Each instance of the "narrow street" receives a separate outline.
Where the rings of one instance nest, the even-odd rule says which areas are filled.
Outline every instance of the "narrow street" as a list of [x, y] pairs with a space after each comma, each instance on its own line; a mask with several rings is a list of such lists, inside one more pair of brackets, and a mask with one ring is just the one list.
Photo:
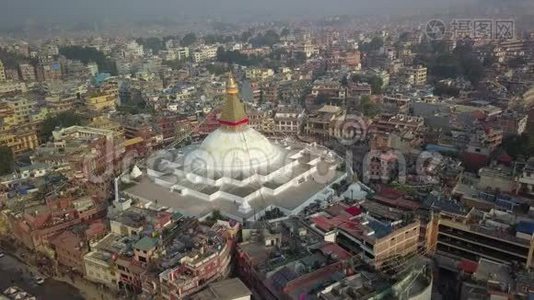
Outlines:
[[32, 272], [26, 265], [15, 258], [5, 253], [4, 257], [0, 258], [0, 289], [2, 292], [7, 288], [13, 285], [18, 286], [39, 299], [47, 300], [48, 299], [58, 300], [62, 299], [69, 300], [84, 299], [77, 289], [68, 284], [47, 277], [42, 285], [35, 284], [33, 277]]

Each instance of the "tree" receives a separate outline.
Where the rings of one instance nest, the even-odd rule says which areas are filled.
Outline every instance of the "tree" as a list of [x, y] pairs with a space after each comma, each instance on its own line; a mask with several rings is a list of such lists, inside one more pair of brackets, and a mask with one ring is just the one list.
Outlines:
[[206, 66], [206, 68], [210, 74], [219, 75], [221, 75], [227, 72], [227, 68], [224, 64], [220, 64], [214, 63]]
[[484, 70], [482, 62], [471, 52], [467, 53], [464, 53], [458, 58], [460, 62], [463, 75], [473, 84], [476, 84], [482, 79]]
[[307, 59], [306, 53], [298, 51], [300, 52], [294, 52], [294, 60], [297, 65], [300, 65], [305, 63]]
[[360, 99], [360, 110], [363, 114], [365, 116], [371, 118], [377, 115], [380, 111], [379, 107], [376, 103], [372, 102], [370, 97], [368, 96], [362, 96]]
[[371, 41], [367, 43], [363, 43], [360, 47], [360, 51], [361, 50], [364, 52], [371, 52], [379, 50], [384, 44], [384, 40], [380, 37], [374, 37]]
[[455, 78], [462, 74], [461, 66], [458, 60], [452, 54], [447, 53], [441, 54], [436, 57], [430, 59], [432, 60], [429, 64], [429, 73], [439, 79], [451, 78]]
[[161, 49], [162, 51], [165, 47], [165, 45], [163, 41], [156, 37], [149, 37], [151, 38], [142, 39], [144, 38], [139, 38], [135, 41], [146, 49], [151, 49], [154, 54], [158, 54]]
[[448, 53], [446, 45], [442, 42], [435, 42], [430, 44], [430, 48], [420, 49], [420, 51], [426, 51], [426, 53], [421, 53], [417, 56], [416, 61], [423, 64], [427, 65], [429, 69], [429, 74], [435, 77], [436, 79], [455, 78], [463, 76], [474, 84], [477, 84], [481, 79], [483, 75], [484, 65], [479, 59], [473, 48], [473, 44], [466, 42], [460, 42], [459, 44], [452, 53]]
[[34, 65], [38, 62], [34, 60], [26, 57], [17, 53], [10, 52], [5, 49], [0, 47], [0, 60], [3, 64], [5, 68], [13, 69], [17, 69], [20, 63], [30, 63]]
[[133, 115], [138, 114], [144, 113], [151, 114], [155, 113], [155, 111], [153, 107], [147, 104], [147, 102], [143, 100], [144, 101], [139, 101], [132, 103], [121, 103], [121, 105], [117, 107], [117, 111], [122, 112]]
[[504, 149], [509, 155], [515, 159], [520, 158], [518, 157], [529, 158], [534, 152], [534, 146], [529, 136], [525, 134], [521, 134], [523, 135], [517, 136], [518, 135], [508, 137], [503, 140], [502, 145]]
[[207, 44], [224, 43], [233, 41], [233, 36], [227, 36], [215, 34], [209, 34], [203, 37], [205, 43]]
[[410, 34], [409, 32], [402, 32], [399, 37], [399, 40], [402, 42], [407, 42], [409, 38]]
[[243, 54], [236, 50], [232, 51], [230, 50], [226, 51], [223, 47], [219, 47], [217, 51], [217, 61], [230, 64], [237, 64], [245, 66], [256, 66], [261, 64], [262, 60], [258, 56], [252, 55], [247, 55]]
[[272, 47], [272, 46], [280, 41], [280, 36], [273, 30], [269, 30], [263, 34], [259, 33], [257, 36], [252, 39], [251, 38], [251, 42], [254, 46], [259, 47], [265, 46]]
[[249, 30], [246, 31], [241, 34], [240, 40], [243, 42], [248, 42], [249, 40], [252, 36], [253, 35], [251, 31]]
[[197, 40], [197, 38], [195, 34], [193, 33], [188, 33], [183, 37], [181, 41], [181, 45], [186, 47], [191, 45], [194, 44]]
[[185, 62], [184, 61], [179, 59], [174, 59], [176, 60], [167, 60], [162, 62], [162, 64], [171, 68], [175, 70], [179, 70], [180, 69], [184, 66]]
[[93, 47], [67, 46], [59, 49], [60, 54], [64, 56], [69, 59], [78, 60], [85, 64], [91, 62], [95, 62], [98, 66], [100, 72], [107, 72], [113, 75], [117, 75], [117, 70], [116, 65], [114, 61], [108, 58], [100, 51]]
[[458, 97], [460, 91], [458, 88], [444, 84], [439, 83], [435, 85], [434, 92], [433, 90], [434, 95], [441, 96], [445, 95], [446, 96]]
[[285, 27], [284, 27], [281, 32], [280, 35], [281, 36], [287, 36], [291, 33], [290, 32], [289, 28]]
[[3, 175], [9, 174], [12, 172], [14, 163], [14, 159], [13, 154], [10, 148], [6, 146], [0, 146], [0, 176]]
[[359, 74], [353, 74], [351, 80], [356, 83], [363, 82], [365, 82], [365, 79], [363, 75]]
[[371, 85], [371, 89], [373, 94], [382, 94], [383, 80], [381, 77], [377, 76], [372, 76], [369, 80], [369, 84]]
[[65, 111], [67, 112], [62, 112], [54, 116], [46, 118], [41, 124], [40, 131], [40, 140], [44, 142], [48, 140], [52, 136], [52, 132], [58, 127], [68, 127], [76, 125], [81, 125], [84, 120], [82, 115], [76, 113], [72, 111]]

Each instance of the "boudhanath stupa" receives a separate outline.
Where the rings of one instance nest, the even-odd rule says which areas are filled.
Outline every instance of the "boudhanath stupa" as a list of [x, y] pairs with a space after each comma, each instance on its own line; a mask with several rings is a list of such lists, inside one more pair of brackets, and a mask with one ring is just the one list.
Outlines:
[[267, 210], [278, 208], [287, 215], [297, 214], [314, 201], [326, 201], [332, 198], [334, 193], [330, 186], [346, 177], [346, 171], [340, 169], [341, 158], [325, 147], [287, 139], [279, 140], [271, 140], [249, 126], [245, 105], [240, 99], [238, 85], [231, 73], [226, 83], [226, 97], [219, 120], [221, 126], [209, 135], [199, 144], [189, 145], [179, 149], [162, 151], [152, 156], [147, 160], [146, 169], [134, 185], [121, 192], [125, 197], [135, 199], [148, 206], [162, 207], [189, 216], [201, 218], [208, 216], [215, 210], [230, 218], [238, 220], [253, 220], [263, 215]]

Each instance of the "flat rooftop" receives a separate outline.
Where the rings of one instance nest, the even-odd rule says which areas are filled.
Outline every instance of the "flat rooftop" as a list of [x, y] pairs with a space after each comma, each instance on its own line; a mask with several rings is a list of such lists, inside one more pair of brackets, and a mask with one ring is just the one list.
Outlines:
[[239, 278], [232, 278], [230, 279], [224, 280], [212, 283], [208, 287], [208, 288], [192, 296], [191, 300], [211, 300], [215, 299], [220, 300], [230, 300], [243, 298], [252, 295], [251, 292]]

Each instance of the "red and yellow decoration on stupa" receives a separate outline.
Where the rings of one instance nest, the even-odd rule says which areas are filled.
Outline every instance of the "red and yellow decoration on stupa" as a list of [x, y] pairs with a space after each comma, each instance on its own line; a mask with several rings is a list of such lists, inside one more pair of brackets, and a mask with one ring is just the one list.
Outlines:
[[219, 123], [224, 126], [231, 128], [242, 126], [248, 124], [249, 120], [245, 112], [245, 106], [243, 102], [239, 99], [239, 89], [236, 81], [232, 73], [229, 73], [228, 78], [226, 84], [226, 100], [223, 107], [222, 112], [219, 119]]

